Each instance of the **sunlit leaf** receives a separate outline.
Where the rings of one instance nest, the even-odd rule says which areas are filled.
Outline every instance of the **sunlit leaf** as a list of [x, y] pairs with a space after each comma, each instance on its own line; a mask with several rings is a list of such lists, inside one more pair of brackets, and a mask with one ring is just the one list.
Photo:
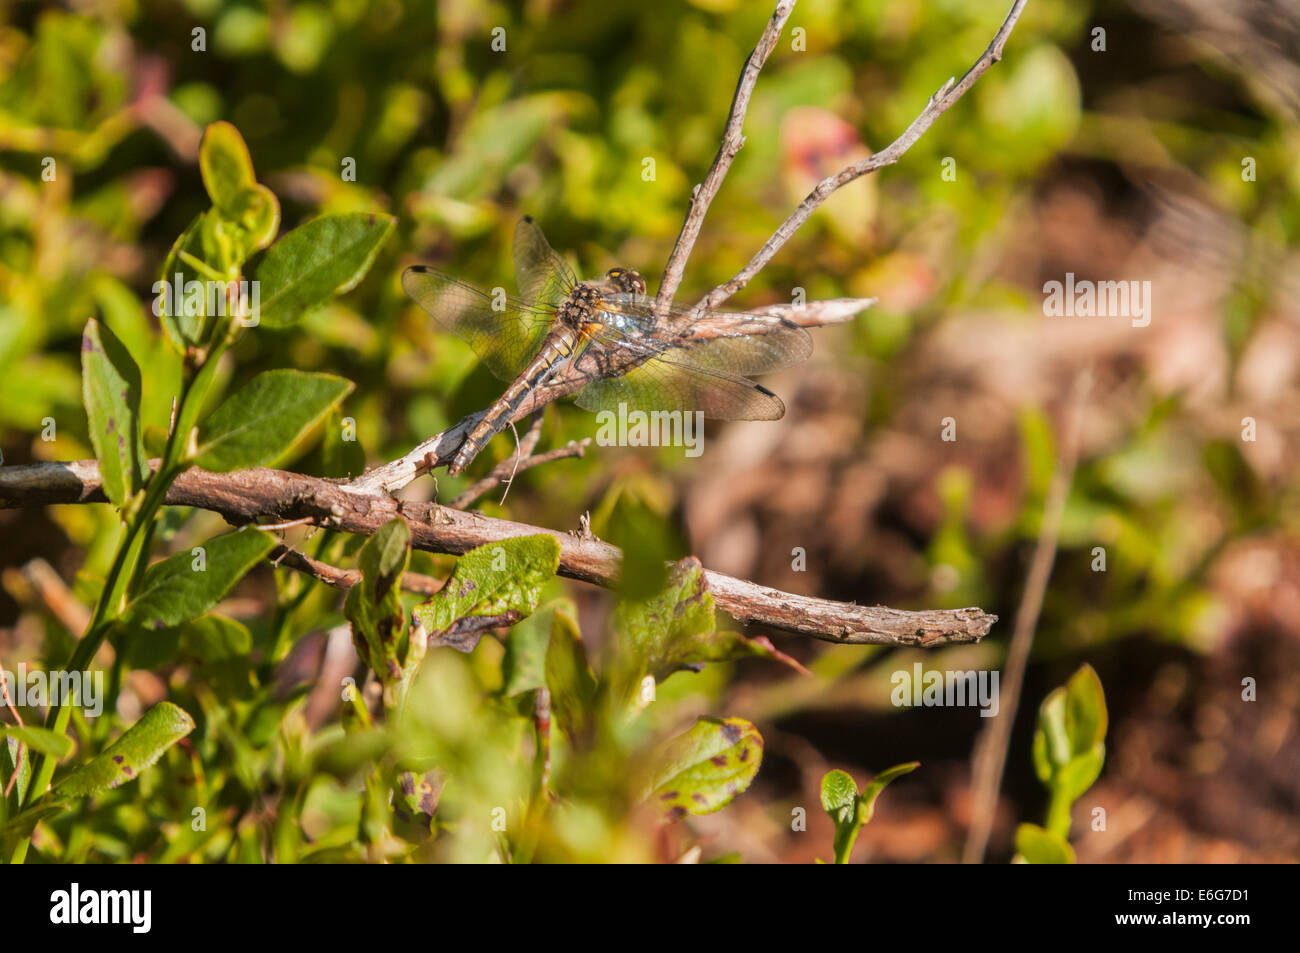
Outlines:
[[0, 725], [0, 743], [7, 737], [15, 739], [37, 752], [58, 759], [66, 758], [75, 748], [75, 744], [71, 738], [42, 727], [36, 726]]
[[162, 702], [152, 708], [102, 753], [69, 775], [56, 785], [52, 793], [60, 798], [98, 795], [137, 778], [141, 772], [154, 764], [169, 747], [190, 733], [195, 728], [195, 722], [187, 712], [170, 702]]
[[260, 322], [269, 327], [289, 326], [308, 309], [323, 304], [336, 294], [348, 291], [363, 278], [395, 223], [395, 218], [386, 215], [354, 213], [321, 218], [307, 223], [281, 237], [249, 268], [250, 277], [260, 283]]
[[205, 613], [215, 606], [248, 571], [268, 554], [276, 543], [272, 535], [252, 527], [244, 527], [237, 531], [209, 539], [199, 547], [181, 552], [152, 566], [146, 571], [138, 591], [123, 613], [121, 624], [147, 630], [156, 630], [179, 625]]
[[647, 797], [674, 817], [690, 814], [708, 814], [720, 809], [749, 787], [759, 768], [763, 752], [763, 740], [754, 725], [741, 718], [701, 718], [687, 732], [670, 742], [662, 752]]
[[1075, 853], [1069, 842], [1057, 834], [1033, 824], [1023, 823], [1018, 826], [1016, 833], [1016, 847], [1019, 854], [1026, 862], [1033, 864], [1071, 864], [1076, 862]]
[[560, 550], [558, 541], [550, 535], [538, 535], [510, 538], [475, 548], [461, 556], [452, 575], [442, 590], [413, 611], [416, 619], [428, 632], [430, 645], [446, 645], [465, 652], [472, 651], [485, 631], [503, 625], [511, 625], [533, 612], [539, 603], [542, 586], [556, 573]]
[[353, 383], [335, 375], [281, 369], [262, 372], [225, 400], [201, 425], [196, 465], [211, 471], [224, 472], [280, 462], [292, 452], [300, 441], [334, 409], [354, 388]]

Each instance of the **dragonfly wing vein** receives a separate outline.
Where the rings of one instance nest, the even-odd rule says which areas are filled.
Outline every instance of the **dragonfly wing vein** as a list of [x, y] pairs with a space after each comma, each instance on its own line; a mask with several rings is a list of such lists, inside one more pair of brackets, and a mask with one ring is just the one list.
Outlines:
[[507, 381], [514, 380], [538, 350], [552, 321], [552, 315], [542, 309], [533, 308], [517, 298], [502, 294], [489, 295], [480, 289], [425, 266], [413, 266], [404, 272], [402, 282], [406, 293], [442, 325], [466, 341], [489, 369], [498, 377]]

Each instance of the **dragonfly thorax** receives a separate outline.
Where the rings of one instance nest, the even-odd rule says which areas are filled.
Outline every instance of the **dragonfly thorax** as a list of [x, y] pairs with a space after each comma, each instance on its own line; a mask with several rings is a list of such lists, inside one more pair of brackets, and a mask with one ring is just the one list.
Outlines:
[[580, 329], [596, 321], [596, 317], [602, 294], [598, 286], [593, 283], [584, 282], [575, 286], [556, 310], [557, 321], [575, 329]]

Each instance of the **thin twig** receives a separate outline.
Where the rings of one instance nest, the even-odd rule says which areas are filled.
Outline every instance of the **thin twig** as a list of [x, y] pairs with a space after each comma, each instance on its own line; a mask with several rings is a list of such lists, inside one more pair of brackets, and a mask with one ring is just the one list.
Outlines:
[[688, 213], [667, 263], [655, 304], [656, 314], [663, 315], [671, 305], [700, 232], [703, 220], [712, 201], [718, 192], [736, 156], [744, 144], [743, 125], [748, 106], [761, 69], [775, 46], [794, 5], [794, 0], [778, 3], [764, 31], [741, 71], [719, 149], [704, 181], [693, 189]]
[[[335, 588], [348, 589], [361, 582], [360, 570], [347, 570], [336, 567], [284, 545], [279, 545], [272, 550], [267, 559], [274, 565], [292, 568]], [[444, 583], [436, 578], [416, 573], [407, 572], [402, 575], [401, 589], [415, 593], [433, 595], [443, 588]]]
[[[899, 161], [911, 146], [1003, 55], [1003, 49], [1028, 0], [1016, 0], [990, 44], [960, 81], [946, 83], [900, 136], [885, 149], [821, 181], [764, 244], [746, 266], [729, 281], [713, 289], [676, 323], [689, 329], [691, 319], [705, 309], [717, 307], [747, 285], [831, 194], [851, 181]], [[705, 183], [693, 192], [692, 205], [665, 272], [655, 306], [660, 312], [675, 294], [706, 209], [722, 182], [741, 141], [740, 130], [757, 70], [771, 48], [789, 11], [781, 5], [742, 72], [723, 142]], [[403, 457], [365, 472], [351, 484], [359, 491], [396, 490], [434, 468], [449, 463], [468, 433], [486, 413], [478, 412], [425, 441]], [[557, 372], [544, 386], [532, 389], [509, 418], [516, 421], [583, 387], [590, 379], [580, 366], [572, 365]], [[845, 320], [864, 308], [844, 316], [823, 318], [821, 309], [806, 305], [798, 323], [807, 328]], [[631, 348], [624, 355], [612, 355], [605, 372], [619, 373], [638, 360]], [[770, 313], [771, 307], [753, 313]]]
[[998, 713], [984, 731], [976, 746], [973, 771], [973, 802], [972, 822], [963, 854], [963, 863], [982, 863], [992, 828], [1012, 730], [1016, 717], [1029, 655], [1056, 553], [1061, 522], [1077, 463], [1084, 411], [1092, 382], [1091, 369], [1084, 369], [1075, 377], [1067, 408], [1068, 414], [1061, 451], [1045, 501], [1040, 529], [1000, 683]]
[[937, 119], [962, 97], [991, 66], [1002, 58], [1004, 47], [1028, 0], [1016, 0], [989, 46], [970, 69], [955, 84], [951, 79], [932, 96], [926, 106], [900, 136], [884, 149], [822, 180], [779, 227], [741, 271], [726, 283], [717, 287], [697, 303], [694, 312], [709, 308], [715, 308], [746, 286], [830, 195], [849, 182], [897, 162]]
[[[479, 546], [521, 536], [547, 534], [560, 542], [559, 574], [609, 588], [617, 587], [623, 552], [598, 539], [460, 511], [436, 504], [400, 501], [383, 492], [364, 494], [338, 481], [261, 468], [221, 474], [192, 469], [181, 474], [167, 492], [167, 504], [197, 507], [220, 513], [234, 524], [245, 524], [268, 518], [287, 520], [311, 515], [316, 525], [370, 536], [395, 515], [403, 515], [410, 527], [414, 546], [423, 550], [458, 555]], [[784, 592], [708, 570], [705, 578], [718, 606], [742, 622], [754, 622], [838, 643], [925, 647], [981, 640], [997, 618], [977, 608], [915, 611], [843, 603]], [[0, 507], [104, 501], [97, 464], [90, 460], [0, 468]]]
[[[572, 441], [564, 446], [541, 453], [528, 456], [512, 464], [512, 477], [523, 471], [558, 460], [585, 456], [586, 449], [592, 444], [592, 438], [585, 438], [579, 441]], [[469, 506], [498, 482], [503, 474], [497, 472], [511, 462], [507, 460], [496, 468], [492, 474], [455, 498], [451, 504], [452, 508], [463, 509]]]

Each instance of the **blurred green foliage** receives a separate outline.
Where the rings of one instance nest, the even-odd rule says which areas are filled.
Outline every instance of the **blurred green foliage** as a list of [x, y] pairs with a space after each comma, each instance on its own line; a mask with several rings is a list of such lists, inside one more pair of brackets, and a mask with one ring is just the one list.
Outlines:
[[[726, 0], [676, 4], [358, 0], [292, 3], [105, 0], [68, 9], [8, 3], [0, 31], [0, 446], [7, 461], [86, 459], [98, 449], [83, 404], [80, 341], [89, 316], [111, 330], [141, 369], [138, 417], [159, 428], [182, 384], [182, 359], [149, 309], [154, 281], [181, 252], [204, 246], [205, 184], [248, 201], [218, 210], [243, 231], [206, 240], [244, 259], [275, 236], [269, 201], [250, 198], [236, 166], [199, 168], [198, 141], [207, 124], [225, 119], [240, 133], [287, 230], [319, 217], [392, 212], [399, 224], [339, 297], [305, 311], [297, 327], [244, 333], [215, 372], [214, 391], [237, 391], [286, 366], [356, 384], [294, 464], [317, 475], [342, 476], [394, 456], [495, 397], [500, 387], [461, 342], [433, 329], [396, 283], [402, 264], [418, 258], [483, 285], [511, 285], [508, 236], [521, 213], [533, 214], [587, 275], [621, 263], [655, 276], [677, 233], [691, 189], [712, 159], [740, 66], [770, 13], [769, 5]], [[89, 807], [36, 827], [36, 855], [57, 860], [331, 860], [403, 857], [395, 836], [424, 858], [633, 860], [654, 856], [622, 771], [656, 738], [723, 697], [735, 673], [726, 663], [667, 679], [641, 717], [582, 723], [613, 696], [626, 703], [628, 674], [586, 647], [562, 585], [548, 577], [506, 643], [484, 638], [471, 653], [429, 651], [399, 732], [381, 733], [355, 692], [324, 727], [307, 723], [307, 685], [275, 675], [296, 642], [347, 622], [335, 592], [281, 570], [257, 593], [273, 608], [243, 621], [211, 614], [185, 620], [162, 655], [120, 642], [125, 667], [157, 668], [171, 699], [199, 724], [129, 791], [106, 791]], [[864, 369], [862, 439], [891, 423], [923, 336], [956, 312], [1003, 309], [1040, 321], [1037, 299], [986, 259], [1046, 175], [1066, 161], [1132, 162], [1155, 153], [1245, 226], [1259, 250], [1293, 247], [1300, 227], [1295, 119], [1231, 78], [1235, 109], [1187, 100], [1148, 122], [1115, 115], [1082, 72], [1089, 24], [1115, 4], [1032, 0], [1002, 61], [888, 173], [835, 195], [742, 296], [744, 302], [877, 294], [883, 301], [836, 341], [839, 361]], [[1142, 392], [1136, 418], [1107, 456], [1082, 466], [1066, 510], [1058, 569], [1040, 628], [1039, 649], [1058, 654], [1142, 634], [1204, 646], [1222, 614], [1204, 573], [1230, 541], [1275, 524], [1295, 530], [1295, 488], [1263, 484], [1232, 440], [1212, 440], [1186, 426], [1179, 399]], [[747, 142], [708, 217], [682, 295], [701, 293], [736, 273], [811, 184], [825, 157], [802, 157], [785, 124], [800, 107], [838, 115], [867, 146], [880, 149], [983, 50], [1006, 10], [982, 0], [810, 0], [799, 4], [761, 79], [746, 121]], [[594, 455], [522, 474], [512, 503], [539, 525], [572, 525], [579, 512], [634, 559], [623, 597], [643, 606], [683, 585], [660, 567], [687, 554], [672, 457]], [[975, 528], [976, 476], [959, 462], [936, 479], [939, 518], [918, 562], [946, 584], [922, 593], [922, 603], [984, 606], [1008, 616], [1021, 586], [1020, 551], [1036, 535], [1058, 440], [1044, 407], [1022, 407], [1016, 452], [1024, 484], [1009, 517]], [[94, 604], [122, 534], [114, 507], [53, 507], [59, 542], [79, 552], [75, 596]], [[774, 717], [871, 678], [875, 650], [836, 648], [812, 660], [809, 687], [779, 685], [754, 705]], [[1263, 266], [1240, 274], [1220, 330], [1239, 356], [1277, 291]], [[156, 526], [156, 548], [184, 555], [221, 528], [211, 515], [170, 509]], [[541, 766], [532, 705], [547, 683], [559, 729], [554, 769]], [[95, 726], [73, 716], [83, 756], [99, 753], [135, 719], [112, 713]], [[591, 434], [591, 418], [566, 406], [550, 408], [546, 438], [554, 444]], [[357, 558], [362, 542], [323, 532], [311, 552], [339, 564]], [[1239, 173], [1243, 151], [1278, 173], [1270, 186], [1245, 187]], [[41, 662], [61, 665], [73, 641], [51, 621]], [[1098, 541], [1124, 557], [1096, 575], [1086, 556]], [[409, 570], [447, 576], [450, 562], [415, 552]], [[538, 794], [549, 770], [568, 794], [557, 804]], [[1212, 507], [1212, 525], [1188, 518], [1187, 499]], [[512, 838], [503, 839], [487, 806], [504, 808]], [[358, 443], [337, 441], [344, 416], [356, 423]], [[439, 476], [443, 500], [468, 483]], [[504, 434], [478, 468], [512, 449]], [[962, 172], [949, 182], [937, 172], [949, 157]], [[390, 828], [391, 790], [405, 834]]]

